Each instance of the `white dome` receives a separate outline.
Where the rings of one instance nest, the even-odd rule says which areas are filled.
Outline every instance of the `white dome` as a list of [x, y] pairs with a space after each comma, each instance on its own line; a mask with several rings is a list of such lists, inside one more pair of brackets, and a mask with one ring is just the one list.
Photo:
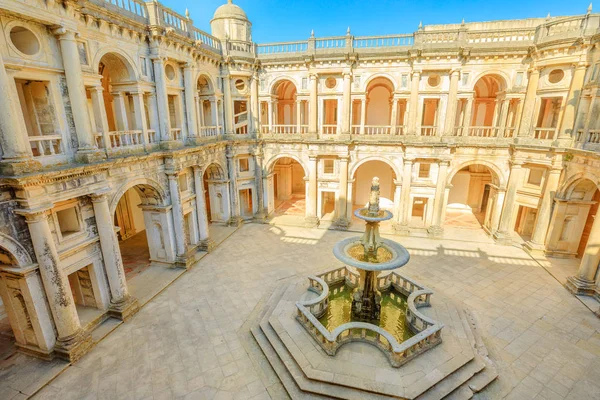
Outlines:
[[228, 3], [218, 7], [213, 16], [213, 20], [218, 19], [241, 19], [247, 21], [248, 19], [246, 13], [238, 6], [232, 3], [232, 0], [228, 0]]

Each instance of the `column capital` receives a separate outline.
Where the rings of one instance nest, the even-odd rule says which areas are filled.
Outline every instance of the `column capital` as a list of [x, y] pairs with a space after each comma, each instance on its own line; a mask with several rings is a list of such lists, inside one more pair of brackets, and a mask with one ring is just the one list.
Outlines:
[[403, 161], [404, 165], [409, 165], [413, 164], [414, 160], [414, 158], [405, 157]]
[[339, 160], [342, 162], [347, 162], [345, 163], [349, 162], [350, 156], [348, 155], [340, 155], [342, 156], [338, 156]]
[[509, 162], [511, 169], [516, 168], [521, 168], [524, 163], [524, 161], [522, 160], [509, 160]]
[[174, 170], [166, 170], [165, 173], [170, 181], [171, 180], [177, 179], [177, 178], [181, 173], [183, 171], [179, 170], [180, 171]]
[[97, 203], [105, 201], [108, 201], [108, 196], [111, 191], [110, 188], [104, 188], [88, 195], [92, 201], [93, 203]]
[[309, 74], [309, 78], [310, 80], [314, 80], [318, 79], [319, 76], [318, 73], [312, 72], [310, 73]]
[[52, 32], [59, 40], [63, 40], [74, 41], [78, 33], [74, 30], [67, 28], [63, 26], [61, 26], [52, 30]]
[[457, 68], [450, 70], [450, 75], [452, 76], [456, 76], [460, 74], [461, 70]]
[[185, 69], [193, 69], [196, 65], [195, 63], [191, 62], [184, 62], [180, 65]]
[[418, 70], [415, 70], [411, 71], [411, 76], [412, 78], [416, 77], [419, 78], [421, 76], [422, 72], [423, 71]]
[[341, 73], [343, 74], [342, 75], [344, 79], [349, 78], [351, 78], [353, 74], [352, 73], [351, 71], [345, 71]]
[[318, 157], [319, 156], [314, 155], [310, 155], [308, 157], [310, 162], [311, 161], [317, 161]]
[[445, 159], [442, 159], [438, 160], [439, 167], [440, 166], [444, 166], [448, 167], [450, 165], [451, 161], [452, 160]]
[[50, 211], [54, 206], [54, 204], [44, 204], [34, 208], [26, 209], [16, 209], [14, 210], [16, 214], [20, 215], [25, 217], [27, 223], [31, 223], [41, 221], [47, 219], [48, 215]]

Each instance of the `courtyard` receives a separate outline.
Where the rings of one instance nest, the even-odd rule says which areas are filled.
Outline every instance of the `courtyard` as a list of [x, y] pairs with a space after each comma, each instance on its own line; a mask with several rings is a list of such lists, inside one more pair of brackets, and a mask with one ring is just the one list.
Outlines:
[[[243, 226], [216, 249], [142, 308], [129, 322], [118, 327], [85, 356], [66, 370], [35, 395], [35, 399], [57, 398], [66, 399], [172, 399], [286, 399], [285, 392], [253, 344], [247, 322], [259, 304], [279, 285], [293, 281], [306, 281], [306, 276], [338, 265], [330, 249], [336, 241], [352, 235], [348, 232], [256, 224]], [[560, 271], [573, 266], [564, 262], [538, 262], [518, 247], [499, 246], [483, 235], [471, 236], [467, 229], [454, 228], [443, 241], [412, 237], [393, 237], [409, 250], [412, 259], [402, 272], [470, 310], [476, 318], [481, 335], [499, 372], [499, 378], [478, 396], [491, 399], [507, 398], [512, 399], [590, 399], [600, 397], [600, 320], [577, 298], [564, 289], [560, 281]], [[553, 268], [559, 272], [550, 274]]]

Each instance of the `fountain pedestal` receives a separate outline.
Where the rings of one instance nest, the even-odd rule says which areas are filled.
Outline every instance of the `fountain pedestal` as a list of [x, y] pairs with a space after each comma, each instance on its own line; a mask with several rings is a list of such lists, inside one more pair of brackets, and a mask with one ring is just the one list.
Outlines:
[[352, 314], [355, 319], [359, 321], [363, 321], [367, 322], [379, 320], [381, 307], [381, 296], [377, 288], [376, 281], [377, 277], [375, 271], [359, 270], [360, 276], [360, 287], [355, 290], [353, 294], [352, 309]]

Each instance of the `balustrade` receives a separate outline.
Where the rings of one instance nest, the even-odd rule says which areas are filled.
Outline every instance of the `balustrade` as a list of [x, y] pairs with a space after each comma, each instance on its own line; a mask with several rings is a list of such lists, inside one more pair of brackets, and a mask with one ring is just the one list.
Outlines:
[[346, 47], [346, 38], [344, 37], [335, 37], [331, 38], [315, 39], [315, 48], [318, 49], [342, 48]]
[[588, 136], [586, 142], [586, 143], [593, 144], [600, 144], [600, 130], [591, 130], [588, 132]]
[[436, 136], [437, 134], [437, 126], [421, 126], [421, 136]]
[[497, 137], [498, 135], [499, 128], [490, 126], [473, 126], [468, 128], [467, 136], [476, 137]]
[[108, 133], [108, 137], [110, 141], [110, 148], [120, 148], [136, 146], [143, 145], [143, 134], [141, 130], [133, 130], [129, 131], [112, 131]]
[[549, 139], [554, 139], [555, 134], [556, 132], [556, 128], [535, 128], [534, 132], [534, 136], [536, 139], [540, 139], [544, 140]]
[[58, 155], [63, 154], [62, 143], [62, 135], [43, 135], [41, 136], [30, 136], [28, 137], [32, 151], [34, 157], [38, 157]]
[[374, 36], [356, 37], [353, 41], [353, 47], [358, 48], [376, 48], [389, 47], [412, 46], [414, 43], [414, 36], [411, 34], [404, 34], [402, 35]]
[[170, 131], [170, 139], [173, 140], [178, 141], [182, 140], [182, 135], [181, 128], [171, 128]]
[[324, 124], [323, 126], [322, 124], [322, 130], [323, 134], [328, 135], [332, 135], [337, 134], [337, 125]]
[[308, 41], [300, 41], [298, 42], [270, 43], [271, 44], [257, 45], [257, 54], [269, 54], [292, 53], [303, 52], [307, 51], [308, 47]]
[[217, 126], [201, 126], [203, 127], [199, 127], [199, 133], [201, 137], [214, 137], [219, 135], [219, 130]]

